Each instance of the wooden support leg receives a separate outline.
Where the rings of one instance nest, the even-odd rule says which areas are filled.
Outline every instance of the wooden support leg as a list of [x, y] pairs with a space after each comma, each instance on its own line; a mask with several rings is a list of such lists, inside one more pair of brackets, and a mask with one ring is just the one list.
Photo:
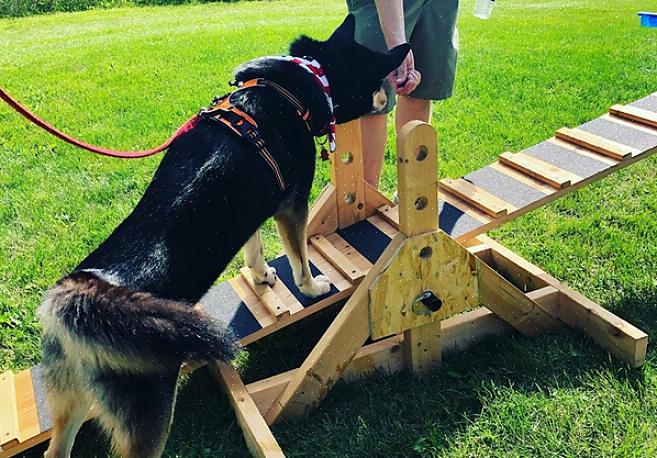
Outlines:
[[404, 353], [407, 369], [418, 375], [424, 374], [441, 365], [442, 350], [441, 335], [441, 321], [439, 320], [405, 331], [403, 344], [404, 348]]
[[394, 238], [348, 301], [294, 376], [286, 388], [275, 402], [265, 417], [268, 424], [272, 424], [280, 418], [288, 416], [298, 416], [316, 407], [339, 379], [346, 368], [370, 335], [368, 315], [369, 287], [373, 280], [385, 267], [406, 238], [401, 234]]
[[285, 456], [282, 451], [247, 390], [240, 377], [231, 364], [220, 362], [209, 363], [209, 369], [216, 379], [222, 386], [227, 395], [234, 410], [239, 424], [243, 432], [247, 445], [253, 456], [261, 458], [284, 458]]

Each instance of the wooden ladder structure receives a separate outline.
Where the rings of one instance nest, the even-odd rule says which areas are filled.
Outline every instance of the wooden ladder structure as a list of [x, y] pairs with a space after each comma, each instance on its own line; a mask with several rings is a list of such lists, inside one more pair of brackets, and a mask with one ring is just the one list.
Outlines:
[[[516, 154], [503, 153], [495, 163], [456, 180], [437, 180], [437, 138], [431, 125], [415, 122], [405, 126], [398, 141], [399, 206], [392, 203], [363, 180], [359, 121], [338, 127], [338, 150], [332, 155], [331, 180], [311, 209], [308, 248], [314, 274], [324, 274], [334, 284], [329, 295], [310, 300], [296, 290], [285, 256], [270, 262], [279, 271], [279, 281], [272, 287], [254, 284], [246, 269], [237, 277], [214, 287], [201, 302], [207, 313], [228, 322], [244, 346], [334, 304], [346, 301], [340, 312], [300, 367], [245, 386], [231, 364], [212, 363], [208, 366], [228, 395], [253, 456], [272, 457], [284, 456], [268, 426], [281, 419], [307, 413], [315, 409], [339, 379], [362, 377], [377, 369], [423, 373], [439, 365], [443, 351], [462, 350], [485, 337], [514, 330], [526, 335], [538, 335], [565, 324], [578, 329], [633, 368], [644, 364], [648, 335], [576, 292], [482, 233], [654, 153], [657, 149], [657, 93], [625, 106], [614, 105], [608, 114], [574, 129], [560, 129], [555, 137]], [[7, 371], [0, 379], [0, 458], [11, 456], [48, 439], [51, 424], [40, 370], [39, 365], [15, 375]]]

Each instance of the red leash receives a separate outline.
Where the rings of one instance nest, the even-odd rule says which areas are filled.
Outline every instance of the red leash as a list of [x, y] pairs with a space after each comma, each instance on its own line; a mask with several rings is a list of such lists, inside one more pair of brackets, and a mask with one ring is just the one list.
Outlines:
[[15, 100], [4, 90], [0, 87], [0, 98], [20, 114], [33, 123], [53, 135], [70, 144], [94, 153], [112, 157], [123, 158], [141, 158], [153, 155], [163, 151], [169, 147], [176, 138], [189, 131], [197, 124], [199, 117], [195, 116], [179, 127], [169, 139], [161, 145], [153, 149], [142, 151], [118, 151], [99, 147], [91, 145], [76, 139], [60, 131], [35, 115]]

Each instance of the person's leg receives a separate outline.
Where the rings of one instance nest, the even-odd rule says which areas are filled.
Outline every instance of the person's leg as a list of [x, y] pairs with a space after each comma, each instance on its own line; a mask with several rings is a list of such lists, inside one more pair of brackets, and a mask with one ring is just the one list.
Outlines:
[[364, 178], [367, 183], [378, 189], [381, 172], [385, 154], [385, 150], [387, 139], [387, 114], [371, 114], [361, 118], [361, 138], [363, 150], [363, 158]]
[[397, 136], [398, 138], [402, 127], [408, 122], [414, 120], [429, 122], [431, 114], [431, 100], [422, 99], [406, 96], [399, 96], [398, 98], [395, 116], [395, 120]]

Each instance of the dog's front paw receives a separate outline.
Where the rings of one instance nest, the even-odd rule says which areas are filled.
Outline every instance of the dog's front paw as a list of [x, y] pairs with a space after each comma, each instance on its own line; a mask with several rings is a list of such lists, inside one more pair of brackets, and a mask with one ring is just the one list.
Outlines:
[[258, 284], [268, 284], [270, 287], [274, 285], [277, 279], [277, 274], [276, 269], [265, 264], [265, 269], [259, 270], [255, 269], [251, 269], [251, 273], [255, 283]]
[[311, 297], [317, 297], [326, 294], [330, 291], [331, 287], [331, 282], [326, 276], [320, 275], [316, 277], [311, 279], [307, 284], [302, 286], [299, 290], [305, 295]]

